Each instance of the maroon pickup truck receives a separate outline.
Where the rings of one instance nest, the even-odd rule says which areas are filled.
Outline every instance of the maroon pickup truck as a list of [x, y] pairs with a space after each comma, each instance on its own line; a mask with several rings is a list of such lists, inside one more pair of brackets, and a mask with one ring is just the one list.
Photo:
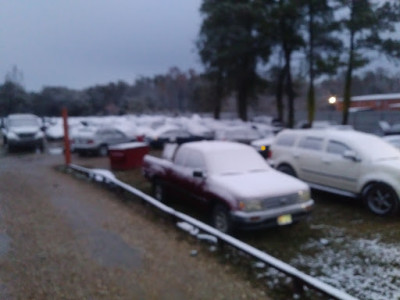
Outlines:
[[143, 175], [152, 182], [155, 199], [163, 202], [167, 199], [174, 199], [186, 202], [197, 209], [204, 209], [210, 214], [213, 227], [225, 233], [231, 232], [236, 227], [251, 229], [291, 224], [307, 216], [315, 203], [310, 197], [310, 190], [307, 184], [295, 178], [282, 173], [271, 168], [261, 156], [252, 147], [242, 144], [231, 142], [209, 141], [187, 143], [176, 147], [173, 152], [167, 146], [163, 159], [146, 154], [143, 165]]

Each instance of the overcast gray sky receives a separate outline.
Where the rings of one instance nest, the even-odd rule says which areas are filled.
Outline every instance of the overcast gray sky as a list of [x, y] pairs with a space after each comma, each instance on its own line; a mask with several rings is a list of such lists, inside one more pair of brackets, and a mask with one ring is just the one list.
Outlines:
[[199, 11], [201, 0], [0, 0], [0, 82], [3, 82], [5, 75], [15, 64], [23, 73], [23, 85], [29, 91], [38, 91], [45, 86], [64, 86], [78, 89], [119, 80], [124, 80], [131, 84], [138, 76], [149, 76], [166, 73], [170, 67], [176, 66], [185, 71], [190, 68], [201, 70], [195, 44], [201, 22]]

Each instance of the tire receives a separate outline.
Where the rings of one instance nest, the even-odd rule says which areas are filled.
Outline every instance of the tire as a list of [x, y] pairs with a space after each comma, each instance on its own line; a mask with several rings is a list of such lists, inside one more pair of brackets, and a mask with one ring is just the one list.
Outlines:
[[42, 142], [39, 143], [38, 148], [41, 153], [44, 153], [45, 148], [45, 144], [43, 140]]
[[384, 216], [393, 215], [397, 213], [399, 209], [399, 199], [396, 193], [389, 185], [382, 183], [375, 183], [367, 186], [362, 193], [362, 197], [365, 204], [369, 210], [373, 213], [377, 215]]
[[165, 193], [162, 182], [159, 180], [155, 179], [153, 183], [153, 192], [154, 198], [158, 200], [158, 201], [162, 203], [166, 203], [166, 198]]
[[297, 177], [297, 175], [293, 168], [290, 166], [286, 164], [282, 164], [277, 167], [277, 170], [284, 173], [294, 177]]
[[220, 204], [216, 204], [213, 209], [212, 214], [212, 226], [218, 230], [224, 233], [229, 234], [233, 232], [233, 225], [230, 214], [228, 208], [224, 205]]
[[108, 155], [108, 149], [107, 145], [101, 145], [98, 150], [97, 153], [98, 151], [98, 155], [104, 157]]

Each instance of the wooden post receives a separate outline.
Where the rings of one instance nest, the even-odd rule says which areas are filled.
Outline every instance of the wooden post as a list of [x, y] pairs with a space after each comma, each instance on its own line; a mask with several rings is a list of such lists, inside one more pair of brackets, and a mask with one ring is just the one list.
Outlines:
[[65, 160], [65, 164], [68, 165], [71, 163], [70, 146], [69, 136], [68, 131], [68, 113], [66, 108], [65, 107], [62, 109], [62, 113], [64, 132], [64, 150]]

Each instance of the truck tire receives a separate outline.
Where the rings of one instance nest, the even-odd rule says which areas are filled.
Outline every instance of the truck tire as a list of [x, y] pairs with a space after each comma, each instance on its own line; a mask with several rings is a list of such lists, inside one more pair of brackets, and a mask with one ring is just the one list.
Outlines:
[[232, 233], [233, 229], [233, 225], [229, 211], [229, 210], [225, 205], [221, 204], [216, 204], [213, 209], [212, 212], [212, 226], [216, 228], [218, 230], [224, 233], [228, 234]]
[[157, 179], [156, 178], [153, 182], [153, 192], [154, 198], [161, 202], [162, 203], [166, 203], [166, 200], [164, 188], [161, 180]]

